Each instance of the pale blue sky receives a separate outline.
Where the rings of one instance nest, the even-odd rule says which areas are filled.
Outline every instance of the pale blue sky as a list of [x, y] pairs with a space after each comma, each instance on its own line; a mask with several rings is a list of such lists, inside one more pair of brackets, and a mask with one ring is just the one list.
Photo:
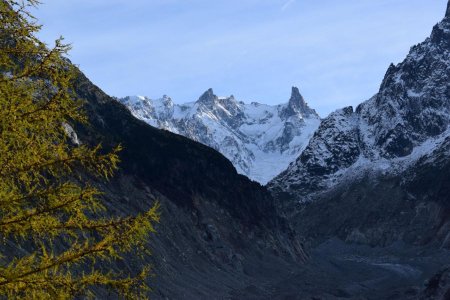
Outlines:
[[386, 70], [391, 62], [398, 63], [405, 57], [411, 46], [425, 40], [433, 26], [444, 17], [447, 0], [132, 0], [45, 0], [36, 13], [44, 27], [39, 37], [49, 43], [61, 34], [74, 46], [69, 58], [83, 70], [91, 80], [109, 94], [118, 97], [137, 94], [157, 98], [167, 93], [177, 103], [194, 101], [210, 86], [220, 96], [234, 95], [238, 99], [247, 102], [256, 101], [273, 105], [288, 101], [291, 86], [298, 86], [309, 104], [323, 116], [340, 107], [357, 104], [376, 93]]

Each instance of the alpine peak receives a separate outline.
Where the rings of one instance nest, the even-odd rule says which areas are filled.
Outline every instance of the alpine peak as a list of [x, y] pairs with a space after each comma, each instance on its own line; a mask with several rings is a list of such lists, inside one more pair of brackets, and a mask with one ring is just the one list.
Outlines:
[[212, 88], [209, 88], [208, 90], [203, 93], [200, 97], [197, 102], [199, 103], [208, 104], [213, 104], [217, 98], [217, 97], [214, 93]]
[[313, 109], [309, 108], [308, 104], [305, 101], [303, 97], [300, 93], [298, 88], [294, 86], [293, 85], [291, 92], [291, 96], [289, 100], [288, 105], [283, 112], [283, 116], [285, 117], [289, 117], [293, 115], [297, 115], [300, 114], [306, 116], [315, 115], [313, 116], [318, 116], [318, 114]]
[[292, 87], [291, 96], [289, 100], [289, 106], [290, 106], [295, 109], [296, 108], [302, 110], [303, 110], [303, 108], [307, 106], [304, 99], [300, 93], [298, 88], [296, 87]]

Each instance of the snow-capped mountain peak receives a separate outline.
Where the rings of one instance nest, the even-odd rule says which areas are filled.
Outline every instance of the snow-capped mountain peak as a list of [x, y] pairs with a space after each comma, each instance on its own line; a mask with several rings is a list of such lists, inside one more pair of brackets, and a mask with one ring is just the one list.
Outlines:
[[211, 88], [204, 92], [197, 101], [183, 104], [174, 104], [168, 96], [155, 100], [140, 96], [130, 96], [119, 100], [137, 117], [156, 127], [168, 130], [185, 136], [209, 146], [219, 151], [233, 163], [239, 173], [246, 175], [252, 179], [264, 184], [286, 168], [301, 152], [305, 147], [320, 123], [320, 119], [317, 113], [309, 107], [297, 88], [293, 87], [288, 103], [273, 106], [254, 102], [247, 104], [236, 100], [234, 96], [224, 97], [217, 97]]
[[285, 171], [269, 183], [269, 187], [276, 193], [281, 192], [291, 194], [293, 198], [303, 201], [318, 191], [324, 191], [351, 176], [376, 169], [389, 169], [393, 172], [420, 158], [415, 154], [426, 145], [439, 145], [436, 141], [441, 140], [441, 135], [447, 133], [450, 123], [450, 28], [449, 2], [445, 18], [433, 27], [430, 37], [420, 44], [413, 46], [404, 61], [396, 65], [390, 64], [379, 90], [375, 96], [359, 105], [354, 112], [349, 108], [338, 111], [325, 118], [309, 144], [298, 159]]

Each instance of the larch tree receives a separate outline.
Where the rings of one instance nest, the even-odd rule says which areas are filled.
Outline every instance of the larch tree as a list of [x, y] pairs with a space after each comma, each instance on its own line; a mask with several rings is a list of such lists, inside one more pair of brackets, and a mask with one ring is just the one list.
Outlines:
[[110, 216], [101, 200], [101, 192], [85, 178], [96, 177], [107, 181], [118, 167], [120, 146], [105, 154], [100, 146], [91, 147], [72, 141], [70, 136], [71, 124], [79, 123], [86, 124], [87, 117], [83, 110], [82, 101], [76, 99], [72, 86], [77, 70], [63, 56], [70, 48], [59, 38], [51, 49], [35, 37], [41, 28], [29, 10], [39, 4], [36, 0], [0, 0], [0, 238], [0, 298], [70, 299], [76, 297], [94, 297], [100, 291], [110, 291], [127, 298], [145, 298], [149, 289], [145, 282], [150, 270], [145, 266], [132, 275], [102, 267], [122, 258], [129, 251], [144, 250], [149, 234], [154, 232], [153, 224], [159, 220], [157, 204], [143, 214], [128, 217]]

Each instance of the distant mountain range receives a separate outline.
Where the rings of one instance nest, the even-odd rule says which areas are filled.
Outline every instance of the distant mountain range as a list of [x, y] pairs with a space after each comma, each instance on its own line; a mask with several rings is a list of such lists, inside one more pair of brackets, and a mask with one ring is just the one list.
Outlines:
[[297, 87], [293, 87], [289, 103], [272, 106], [253, 102], [249, 104], [237, 101], [233, 96], [227, 97], [219, 97], [214, 94], [212, 89], [207, 90], [197, 101], [184, 104], [174, 104], [170, 97], [166, 96], [160, 99], [153, 100], [142, 96], [131, 96], [120, 99], [130, 110], [134, 116], [155, 127], [177, 133], [216, 149], [231, 161], [238, 172], [264, 185], [274, 177], [286, 169], [290, 163], [296, 159], [305, 148], [313, 134], [320, 124], [320, 119], [317, 113], [306, 104]]

